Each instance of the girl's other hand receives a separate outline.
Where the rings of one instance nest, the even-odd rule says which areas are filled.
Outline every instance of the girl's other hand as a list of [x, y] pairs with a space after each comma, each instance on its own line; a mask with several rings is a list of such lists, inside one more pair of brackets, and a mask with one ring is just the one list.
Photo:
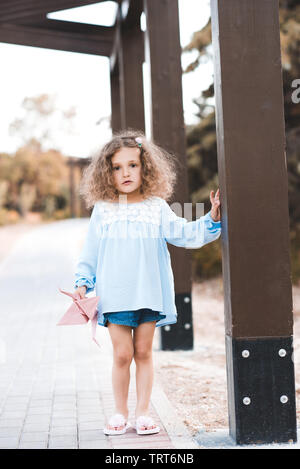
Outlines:
[[86, 292], [86, 286], [80, 286], [82, 287], [78, 287], [75, 291], [74, 294], [79, 294], [82, 300], [85, 296]]
[[220, 197], [219, 199], [220, 194], [219, 187], [214, 197], [214, 191], [211, 191], [210, 194], [210, 199], [212, 207], [211, 208], [211, 215], [214, 221], [216, 221], [216, 222], [221, 220], [220, 207]]

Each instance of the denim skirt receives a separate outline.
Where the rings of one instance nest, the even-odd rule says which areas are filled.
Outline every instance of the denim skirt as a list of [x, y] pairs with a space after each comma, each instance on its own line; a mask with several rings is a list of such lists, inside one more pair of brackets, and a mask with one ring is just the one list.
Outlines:
[[135, 328], [139, 325], [145, 322], [156, 321], [156, 322], [160, 320], [165, 318], [167, 316], [160, 312], [145, 308], [143, 308], [138, 310], [128, 311], [108, 312], [103, 314], [104, 318], [103, 322], [98, 321], [98, 324], [102, 326], [107, 327], [108, 321], [115, 324], [125, 325], [130, 327]]

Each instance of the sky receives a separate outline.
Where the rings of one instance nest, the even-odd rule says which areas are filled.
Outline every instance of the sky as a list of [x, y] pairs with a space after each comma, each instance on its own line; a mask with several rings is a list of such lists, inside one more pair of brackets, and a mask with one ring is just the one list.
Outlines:
[[[48, 94], [54, 97], [58, 109], [65, 110], [75, 106], [77, 114], [72, 133], [68, 132], [58, 125], [54, 136], [56, 148], [68, 156], [87, 157], [112, 136], [108, 118], [111, 114], [109, 71], [109, 58], [99, 56], [0, 43], [1, 69], [2, 67], [0, 94], [0, 152], [14, 153], [22, 141], [9, 133], [9, 125], [17, 118], [22, 118], [24, 114], [22, 103], [25, 97], [33, 97], [42, 94]], [[210, 60], [208, 63], [203, 63], [193, 72], [183, 75], [182, 80], [184, 116], [185, 124], [192, 124], [200, 121], [195, 115], [198, 109], [192, 100], [200, 96], [202, 90], [206, 89], [213, 81], [213, 64]], [[208, 21], [210, 14], [210, 0], [179, 0], [180, 41], [182, 48], [188, 44], [194, 32], [200, 30]], [[115, 3], [109, 1], [49, 14], [50, 18], [111, 26], [113, 24]], [[145, 63], [144, 80], [146, 122], [146, 135], [149, 134], [149, 110], [147, 106], [147, 98], [149, 91], [149, 81]], [[181, 60], [183, 69], [197, 57], [197, 51], [182, 54]], [[141, 23], [142, 29], [145, 29], [145, 22], [142, 14]], [[102, 18], [99, 22], [94, 21], [96, 17]]]

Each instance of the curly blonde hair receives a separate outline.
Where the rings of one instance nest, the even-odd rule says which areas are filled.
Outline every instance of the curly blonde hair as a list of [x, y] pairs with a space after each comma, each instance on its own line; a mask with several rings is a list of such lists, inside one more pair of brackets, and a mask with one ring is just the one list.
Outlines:
[[135, 139], [140, 138], [142, 142], [140, 155], [142, 176], [141, 192], [145, 198], [152, 196], [157, 196], [167, 200], [173, 195], [174, 189], [177, 179], [177, 166], [181, 165], [174, 155], [168, 152], [152, 141], [146, 139], [143, 132], [135, 129], [128, 129], [114, 133], [112, 139], [92, 155], [91, 162], [84, 170], [80, 185], [79, 192], [85, 200], [87, 208], [93, 207], [98, 200], [114, 201], [117, 200], [119, 194], [113, 183], [113, 177], [112, 164], [111, 160], [115, 153], [123, 147], [138, 148], [138, 144]]

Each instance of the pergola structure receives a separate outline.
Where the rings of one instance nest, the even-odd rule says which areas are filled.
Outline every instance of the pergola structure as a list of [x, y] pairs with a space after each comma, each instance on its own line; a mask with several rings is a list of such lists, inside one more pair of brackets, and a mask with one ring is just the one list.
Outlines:
[[[219, 176], [222, 207], [222, 243], [228, 395], [230, 433], [238, 443], [297, 441], [293, 349], [293, 323], [289, 247], [289, 222], [281, 59], [279, 28], [278, 0], [211, 0]], [[46, 13], [100, 2], [79, 0], [2, 0], [0, 7], [0, 41], [10, 43], [106, 56], [110, 58], [112, 125], [113, 131], [128, 127], [145, 130], [142, 64], [148, 62], [151, 78], [151, 138], [174, 154], [183, 164], [174, 199], [181, 204], [188, 201], [185, 137], [182, 104], [181, 71], [178, 11], [177, 0], [119, 0], [115, 26], [107, 27], [53, 20], [46, 17]], [[193, 345], [191, 294], [191, 259], [187, 250], [169, 246], [174, 274], [178, 323], [161, 333], [162, 349], [190, 349]], [[146, 16], [147, 29], [144, 33], [140, 27], [140, 16], [143, 11]]]

